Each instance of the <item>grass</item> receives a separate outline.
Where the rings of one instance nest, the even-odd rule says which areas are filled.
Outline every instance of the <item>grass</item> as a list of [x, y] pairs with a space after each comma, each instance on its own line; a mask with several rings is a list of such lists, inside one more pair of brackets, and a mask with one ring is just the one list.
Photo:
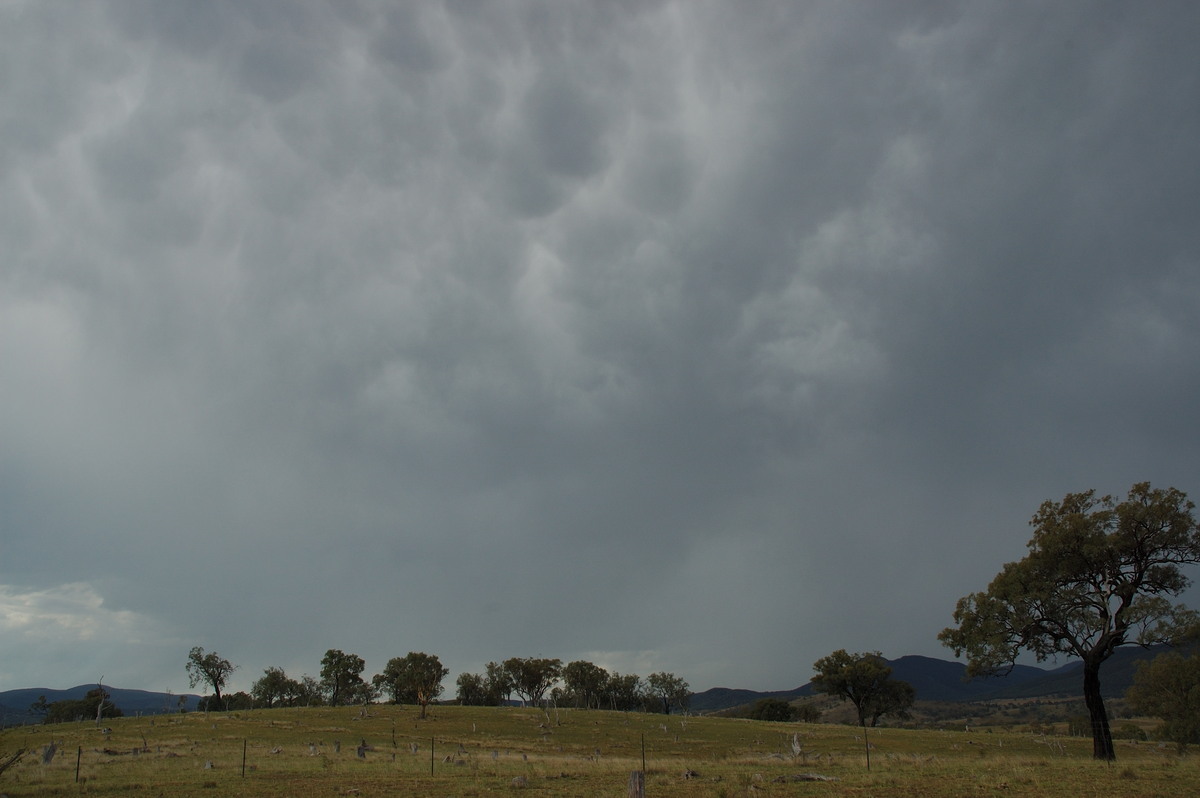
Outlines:
[[[862, 731], [852, 726], [787, 724], [709, 717], [684, 718], [636, 713], [508, 708], [432, 707], [425, 722], [412, 707], [372, 706], [364, 717], [360, 708], [293, 709], [112, 719], [107, 734], [90, 723], [22, 727], [0, 731], [0, 762], [21, 747], [30, 749], [23, 759], [0, 776], [0, 792], [8, 796], [366, 796], [474, 796], [512, 793], [563, 796], [625, 796], [629, 772], [641, 769], [644, 743], [647, 796], [1070, 796], [1192, 796], [1200, 793], [1200, 763], [1153, 744], [1119, 743], [1117, 764], [1091, 761], [1091, 740], [1013, 732], [870, 730], [871, 770], [866, 770]], [[827, 782], [776, 781], [811, 772], [838, 779]], [[43, 750], [54, 741], [59, 747], [51, 762], [43, 763]], [[798, 733], [803, 752], [793, 756], [791, 735]]]

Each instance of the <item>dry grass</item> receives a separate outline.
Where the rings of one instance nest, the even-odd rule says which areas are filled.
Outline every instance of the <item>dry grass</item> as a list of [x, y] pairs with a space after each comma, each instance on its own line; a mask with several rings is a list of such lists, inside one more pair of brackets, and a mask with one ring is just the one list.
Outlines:
[[[1200, 764], [1152, 744], [1121, 744], [1117, 765], [1092, 762], [1090, 740], [1015, 733], [969, 733], [958, 731], [871, 730], [871, 770], [867, 772], [861, 730], [848, 726], [783, 724], [719, 718], [683, 718], [641, 714], [506, 708], [432, 707], [430, 719], [420, 722], [414, 709], [377, 705], [364, 718], [358, 709], [263, 710], [225, 715], [193, 715], [114, 719], [106, 735], [90, 724], [25, 727], [0, 732], [0, 758], [24, 746], [32, 750], [0, 778], [0, 792], [12, 797], [57, 795], [122, 796], [475, 796], [493, 793], [531, 793], [561, 796], [625, 795], [629, 771], [641, 769], [644, 741], [648, 796], [748, 796], [793, 795], [868, 796], [1192, 796], [1200, 793]], [[814, 784], [778, 780], [811, 772], [838, 779]], [[52, 762], [44, 765], [41, 751], [53, 741], [60, 747]], [[792, 734], [799, 733], [803, 753], [792, 756]], [[357, 749], [364, 740], [369, 748], [360, 759]]]

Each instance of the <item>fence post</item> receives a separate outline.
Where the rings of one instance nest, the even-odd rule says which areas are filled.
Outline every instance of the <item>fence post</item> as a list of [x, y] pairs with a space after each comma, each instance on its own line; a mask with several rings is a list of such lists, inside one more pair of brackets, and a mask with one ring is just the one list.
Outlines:
[[631, 771], [628, 782], [628, 798], [645, 798], [645, 792], [644, 771]]

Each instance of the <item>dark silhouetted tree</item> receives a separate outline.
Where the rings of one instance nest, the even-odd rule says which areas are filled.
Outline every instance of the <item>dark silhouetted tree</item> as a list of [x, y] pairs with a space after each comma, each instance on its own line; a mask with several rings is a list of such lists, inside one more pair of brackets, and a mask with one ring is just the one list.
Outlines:
[[351, 703], [361, 697], [364, 684], [361, 674], [366, 666], [362, 657], [331, 648], [326, 653], [321, 662], [321, 686], [328, 698], [329, 704], [334, 706]]
[[874, 727], [880, 718], [887, 714], [905, 718], [915, 699], [915, 690], [906, 682], [891, 679], [892, 670], [879, 652], [857, 653], [851, 654], [841, 649], [813, 663], [816, 673], [811, 682], [815, 691], [850, 701], [855, 707], [860, 725]]
[[663, 714], [670, 714], [671, 708], [675, 707], [686, 713], [690, 702], [691, 691], [687, 682], [671, 673], [663, 672], [649, 674], [646, 681], [649, 693], [654, 697], [662, 708]]
[[214, 693], [216, 705], [210, 708], [223, 709], [221, 690], [226, 684], [229, 676], [236, 670], [236, 666], [231, 664], [228, 660], [221, 657], [215, 652], [205, 653], [203, 647], [192, 647], [189, 653], [186, 669], [189, 677], [190, 686], [194, 687], [200, 684], [204, 684], [211, 687]]

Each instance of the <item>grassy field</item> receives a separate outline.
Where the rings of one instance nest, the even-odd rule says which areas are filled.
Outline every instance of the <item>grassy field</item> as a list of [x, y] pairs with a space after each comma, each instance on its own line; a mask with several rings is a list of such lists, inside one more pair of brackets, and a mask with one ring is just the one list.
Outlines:
[[[0, 777], [0, 793], [9, 796], [87, 795], [92, 796], [467, 796], [532, 793], [561, 796], [626, 796], [629, 771], [641, 770], [644, 746], [647, 796], [1071, 796], [1190, 797], [1200, 794], [1200, 762], [1151, 743], [1119, 743], [1117, 764], [1092, 762], [1090, 740], [1011, 732], [870, 730], [871, 771], [860, 729], [848, 726], [787, 724], [707, 717], [684, 718], [633, 713], [507, 708], [431, 707], [429, 719], [420, 721], [414, 707], [372, 706], [364, 716], [360, 708], [275, 710], [112, 719], [106, 733], [92, 723], [21, 727], [0, 731], [0, 763], [22, 747], [30, 750]], [[794, 781], [797, 774], [820, 774], [831, 781]], [[44, 763], [44, 751], [52, 742], [58, 746], [52, 760]], [[793, 755], [793, 734], [803, 750]]]

